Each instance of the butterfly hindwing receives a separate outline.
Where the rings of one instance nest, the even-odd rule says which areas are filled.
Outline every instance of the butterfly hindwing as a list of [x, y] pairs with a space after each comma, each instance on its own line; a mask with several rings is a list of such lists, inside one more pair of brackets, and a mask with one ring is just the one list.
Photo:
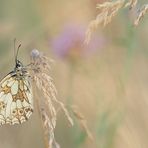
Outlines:
[[33, 104], [32, 93], [32, 89], [29, 81], [29, 77], [26, 75], [21, 76], [23, 77], [18, 77], [15, 71], [14, 71], [10, 73], [0, 82], [0, 125], [5, 124], [20, 124], [24, 122], [29, 118], [33, 111]]

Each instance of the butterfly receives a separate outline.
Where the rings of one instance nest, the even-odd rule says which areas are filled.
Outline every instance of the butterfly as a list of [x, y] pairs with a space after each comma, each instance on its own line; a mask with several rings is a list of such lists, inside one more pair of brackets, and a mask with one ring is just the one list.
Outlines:
[[33, 112], [33, 102], [32, 89], [30, 81], [30, 76], [26, 66], [23, 65], [22, 62], [17, 59], [19, 48], [22, 45], [19, 45], [18, 48], [17, 53], [15, 57], [15, 66], [14, 70], [7, 74], [0, 82], [0, 125], [7, 124], [13, 125], [16, 124], [20, 124], [28, 120], [30, 116]]

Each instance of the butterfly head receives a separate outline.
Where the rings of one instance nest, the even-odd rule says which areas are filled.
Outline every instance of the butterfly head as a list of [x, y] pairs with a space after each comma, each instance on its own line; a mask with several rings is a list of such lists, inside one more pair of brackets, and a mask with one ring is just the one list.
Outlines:
[[21, 63], [18, 59], [16, 62], [16, 69], [21, 69], [23, 66], [22, 61]]
[[23, 71], [24, 66], [23, 66], [22, 62], [21, 62], [18, 60], [16, 60], [15, 71]]
[[[17, 74], [19, 76], [20, 75], [21, 76], [25, 74], [26, 74], [27, 70], [26, 71], [26, 66], [25, 68], [21, 61], [18, 60], [18, 56], [19, 50], [21, 46], [21, 43], [18, 47], [16, 52], [13, 53], [15, 53], [15, 66], [14, 70]], [[14, 50], [15, 52], [15, 46], [16, 38], [14, 41]]]

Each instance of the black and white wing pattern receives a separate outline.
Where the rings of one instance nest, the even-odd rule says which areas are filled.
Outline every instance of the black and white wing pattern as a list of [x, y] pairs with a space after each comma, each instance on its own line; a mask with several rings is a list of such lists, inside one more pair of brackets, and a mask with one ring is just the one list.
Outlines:
[[24, 122], [29, 118], [33, 111], [33, 104], [32, 93], [32, 89], [29, 80], [29, 76], [25, 75], [21, 77], [18, 77], [18, 76], [14, 70], [13, 72], [9, 73], [5, 78], [1, 80], [0, 85], [0, 125], [7, 124], [13, 125], [14, 124], [20, 124]]

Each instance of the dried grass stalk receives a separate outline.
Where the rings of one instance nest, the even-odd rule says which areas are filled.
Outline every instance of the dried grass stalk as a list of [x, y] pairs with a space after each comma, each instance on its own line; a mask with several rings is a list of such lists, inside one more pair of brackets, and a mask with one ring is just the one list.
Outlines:
[[81, 127], [83, 128], [86, 133], [88, 137], [91, 141], [95, 141], [94, 140], [93, 136], [88, 127], [87, 124], [86, 120], [82, 113], [79, 111], [77, 106], [72, 106], [72, 110], [75, 117], [76, 117], [79, 122]]
[[118, 0], [114, 2], [105, 2], [102, 4], [97, 4], [97, 9], [101, 10], [100, 11], [100, 12], [97, 16], [95, 20], [91, 21], [86, 32], [86, 34], [85, 43], [88, 44], [89, 42], [93, 31], [96, 30], [99, 25], [105, 26], [111, 22], [112, 18], [116, 15], [120, 8], [122, 8], [124, 5], [124, 0]]
[[134, 22], [134, 25], [137, 26], [138, 25], [140, 21], [148, 11], [148, 4], [145, 4], [140, 11], [137, 18]]
[[31, 59], [32, 63], [31, 67], [33, 79], [38, 89], [40, 89], [44, 97], [44, 98], [39, 99], [39, 103], [38, 105], [40, 113], [42, 117], [43, 127], [45, 134], [48, 138], [48, 148], [52, 148], [54, 144], [54, 146], [55, 148], [59, 148], [59, 146], [56, 142], [55, 138], [54, 137], [54, 130], [56, 126], [57, 114], [54, 103], [56, 103], [61, 107], [65, 114], [67, 118], [71, 125], [73, 125], [73, 121], [63, 103], [58, 100], [57, 101], [56, 95], [57, 97], [57, 91], [55, 86], [53, 82], [53, 80], [50, 76], [50, 72], [51, 68], [50, 69], [51, 60], [50, 60], [43, 54], [38, 51], [39, 50], [34, 49], [31, 53]]
[[125, 7], [130, 7], [130, 9], [131, 9], [137, 5], [138, 0], [131, 0], [125, 4]]
[[56, 142], [54, 135], [54, 129], [52, 123], [51, 125], [52, 122], [44, 109], [42, 109], [41, 112], [43, 124], [43, 127], [45, 132], [45, 136], [49, 135], [48, 136], [47, 142], [48, 141], [46, 145], [47, 145], [48, 148], [53, 148], [51, 147], [56, 148], [60, 148], [59, 144]]
[[125, 1], [127, 0], [118, 0], [110, 2], [105, 2], [101, 4], [97, 4], [97, 10], [98, 8], [100, 13], [97, 15], [96, 19], [91, 21], [88, 26], [85, 37], [85, 41], [83, 41], [87, 44], [88, 44], [91, 38], [92, 32], [97, 29], [98, 26], [100, 25], [104, 27], [105, 26], [110, 23], [114, 16], [115, 17], [117, 15], [118, 11], [122, 8], [128, 7], [128, 5], [131, 9], [132, 8], [137, 5], [137, 0], [131, 0], [128, 2]]

